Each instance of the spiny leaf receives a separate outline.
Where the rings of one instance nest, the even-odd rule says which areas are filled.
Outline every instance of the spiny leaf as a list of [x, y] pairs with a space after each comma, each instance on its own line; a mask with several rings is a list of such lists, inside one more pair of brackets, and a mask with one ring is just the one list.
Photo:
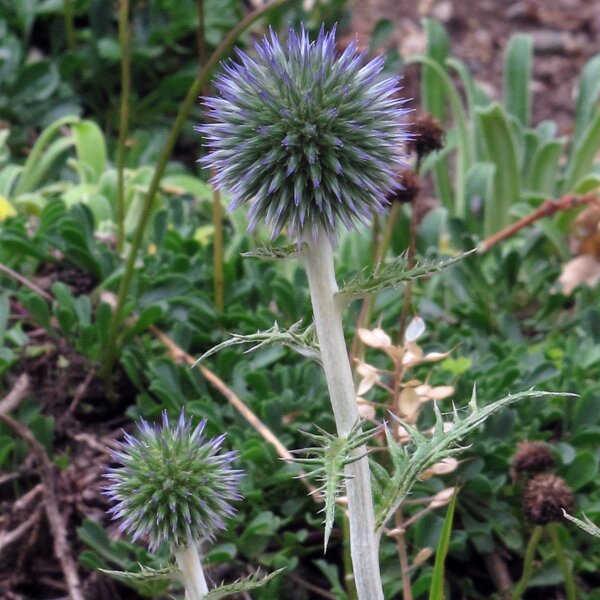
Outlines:
[[241, 257], [252, 258], [258, 258], [264, 260], [285, 260], [290, 258], [294, 258], [300, 255], [300, 247], [296, 242], [282, 247], [274, 247], [266, 246], [247, 252], [241, 253]]
[[129, 581], [141, 583], [152, 582], [169, 582], [181, 573], [175, 565], [171, 565], [159, 569], [155, 569], [144, 566], [140, 564], [140, 572], [119, 571], [103, 569], [97, 569], [101, 572], [114, 578], [125, 581]]
[[377, 484], [383, 491], [376, 509], [376, 529], [380, 530], [409, 493], [422, 473], [443, 459], [461, 452], [464, 448], [458, 445], [460, 441], [493, 414], [503, 408], [525, 398], [532, 398], [566, 396], [574, 396], [574, 394], [531, 391], [523, 392], [507, 396], [482, 408], [478, 406], [475, 387], [469, 404], [467, 417], [462, 418], [454, 408], [452, 428], [445, 432], [442, 415], [436, 403], [434, 405], [436, 423], [431, 437], [426, 437], [409, 425], [394, 417], [407, 431], [411, 438], [410, 445], [404, 446], [397, 442], [387, 425], [385, 431], [389, 452], [395, 471], [386, 479], [379, 470]]
[[359, 450], [379, 431], [379, 427], [366, 432], [362, 432], [362, 423], [358, 422], [345, 438], [330, 434], [320, 429], [322, 435], [303, 432], [321, 445], [300, 451], [308, 455], [303, 458], [298, 458], [294, 461], [309, 467], [309, 472], [304, 476], [313, 476], [324, 483], [317, 489], [325, 497], [325, 507], [322, 511], [325, 515], [324, 551], [326, 551], [334, 520], [335, 512], [335, 501], [344, 488], [344, 467], [366, 456]]
[[570, 515], [563, 509], [563, 516], [568, 520], [572, 522], [580, 528], [589, 534], [594, 536], [600, 538], [600, 527], [596, 526], [588, 517], [584, 515], [584, 520], [581, 520], [574, 516]]
[[362, 271], [343, 286], [336, 294], [350, 300], [376, 293], [388, 288], [395, 288], [410, 281], [423, 277], [453, 265], [474, 253], [478, 249], [473, 249], [454, 257], [438, 262], [422, 262], [409, 269], [406, 252], [399, 256], [391, 262], [386, 264], [377, 266], [365, 276], [366, 270]]
[[231, 595], [253, 590], [263, 586], [281, 573], [286, 569], [282, 568], [263, 577], [261, 577], [258, 573], [230, 584], [222, 585], [208, 592], [205, 597], [205, 600], [221, 600], [221, 599]]
[[242, 344], [252, 344], [254, 345], [245, 352], [251, 352], [259, 349], [265, 346], [275, 344], [282, 344], [297, 352], [303, 356], [310, 358], [320, 363], [321, 361], [319, 346], [314, 333], [314, 328], [312, 324], [302, 331], [300, 320], [288, 329], [281, 329], [276, 321], [273, 327], [263, 332], [259, 331], [253, 334], [247, 335], [232, 334], [231, 338], [215, 346], [198, 358], [194, 366], [200, 362], [227, 347]]

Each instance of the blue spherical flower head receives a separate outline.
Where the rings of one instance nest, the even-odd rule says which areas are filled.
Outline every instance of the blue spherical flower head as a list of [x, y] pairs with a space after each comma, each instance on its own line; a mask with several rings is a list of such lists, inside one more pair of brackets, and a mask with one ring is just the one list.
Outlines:
[[109, 511], [115, 519], [122, 519], [121, 530], [132, 536], [133, 540], [143, 536], [147, 537], [150, 549], [154, 551], [163, 542], [169, 543], [173, 549], [186, 547], [193, 541], [213, 538], [216, 531], [225, 527], [224, 520], [235, 512], [230, 502], [239, 499], [238, 486], [242, 472], [229, 467], [236, 456], [235, 452], [219, 453], [225, 435], [209, 440], [202, 435], [207, 421], [202, 420], [196, 428], [182, 413], [176, 427], [171, 426], [166, 412], [163, 412], [162, 426], [154, 427], [142, 419], [137, 438], [125, 433], [125, 439], [112, 454], [113, 460], [122, 464], [122, 468], [110, 468], [106, 476], [112, 482], [104, 488], [107, 496], [116, 503]]
[[250, 230], [263, 220], [272, 230], [273, 238], [287, 225], [289, 236], [301, 240], [308, 232], [314, 239], [321, 230], [333, 237], [341, 224], [350, 229], [358, 222], [365, 222], [388, 205], [386, 194], [396, 187], [394, 169], [402, 165], [401, 154], [406, 135], [400, 119], [406, 113], [398, 96], [398, 78], [380, 78], [384, 60], [381, 56], [366, 63], [364, 53], [359, 53], [353, 41], [338, 58], [335, 51], [335, 30], [327, 34], [322, 29], [316, 41], [310, 42], [304, 27], [299, 34], [290, 29], [287, 45], [283, 45], [272, 31], [255, 49], [257, 54], [253, 58], [238, 50], [240, 63], [228, 63], [217, 81], [218, 97], [206, 99], [211, 122], [198, 129], [206, 134], [210, 152], [203, 162], [216, 172], [213, 183], [233, 196], [230, 211], [247, 203]]

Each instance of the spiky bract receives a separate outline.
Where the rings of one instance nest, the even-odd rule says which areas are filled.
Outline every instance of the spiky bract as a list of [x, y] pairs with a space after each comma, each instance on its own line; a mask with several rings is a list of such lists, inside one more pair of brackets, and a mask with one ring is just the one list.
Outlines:
[[287, 225], [289, 237], [300, 239], [307, 232], [314, 238], [322, 228], [332, 237], [341, 223], [348, 228], [370, 219], [374, 210], [380, 212], [389, 204], [385, 196], [396, 186], [393, 169], [402, 164], [401, 155], [405, 134], [400, 121], [403, 101], [397, 98], [398, 78], [379, 78], [385, 60], [380, 56], [367, 63], [353, 41], [338, 58], [335, 51], [335, 30], [326, 34], [322, 28], [317, 40], [311, 43], [304, 28], [298, 33], [290, 29], [287, 45], [283, 46], [273, 31], [257, 46], [254, 58], [238, 50], [240, 62], [227, 64], [216, 84], [220, 97], [206, 99], [212, 122], [198, 129], [207, 135], [210, 152], [204, 162], [216, 172], [212, 182], [232, 195], [230, 211], [248, 202], [250, 230], [263, 219], [275, 236]]
[[125, 433], [125, 440], [112, 453], [114, 461], [122, 464], [123, 468], [110, 468], [106, 476], [111, 482], [105, 489], [106, 494], [117, 504], [109, 511], [115, 519], [123, 519], [120, 528], [134, 539], [145, 536], [152, 551], [165, 541], [175, 548], [185, 547], [192, 541], [211, 539], [216, 531], [225, 527], [224, 520], [235, 512], [230, 502], [240, 498], [237, 488], [242, 472], [229, 467], [236, 456], [235, 452], [218, 453], [225, 436], [207, 440], [203, 435], [205, 419], [195, 429], [182, 412], [176, 427], [171, 426], [166, 412], [163, 412], [162, 426], [153, 427], [142, 419], [137, 437]]

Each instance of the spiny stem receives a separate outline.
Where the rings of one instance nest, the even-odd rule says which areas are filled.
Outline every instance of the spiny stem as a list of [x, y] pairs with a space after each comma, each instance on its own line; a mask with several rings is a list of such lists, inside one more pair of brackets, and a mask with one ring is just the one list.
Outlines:
[[576, 600], [576, 588], [574, 583], [571, 569], [568, 564], [563, 548], [556, 529], [556, 524], [551, 523], [546, 526], [546, 530], [549, 534], [556, 558], [563, 575], [567, 600]]
[[197, 100], [198, 95], [211, 76], [213, 70], [221, 59], [231, 48], [239, 35], [253, 23], [267, 12], [283, 4], [289, 0], [271, 0], [249, 14], [232, 29], [215, 50], [207, 62], [202, 68], [191, 86], [180, 108], [159, 158], [143, 202], [142, 209], [129, 250], [123, 275], [119, 287], [117, 299], [104, 349], [102, 376], [106, 379], [112, 371], [114, 363], [119, 353], [119, 340], [124, 317], [124, 309], [133, 276], [136, 258], [143, 239], [146, 226], [152, 211], [153, 202], [159, 187], [160, 181], [163, 175], [179, 134], [192, 107]]
[[186, 593], [186, 600], [203, 600], [205, 596], [208, 592], [208, 588], [202, 567], [197, 547], [193, 540], [189, 540], [189, 546], [183, 549], [178, 549], [175, 553], [176, 560], [182, 575], [182, 578]]
[[[316, 331], [320, 346], [323, 365], [338, 435], [345, 438], [357, 423], [359, 417], [353, 380], [344, 337], [341, 314], [341, 305], [335, 298], [337, 287], [335, 276], [332, 245], [326, 233], [321, 228], [314, 239], [310, 237], [304, 240], [302, 255], [308, 279]], [[375, 532], [375, 522], [368, 460], [361, 459], [345, 467], [350, 529], [350, 540], [355, 582], [359, 600], [384, 600], [379, 567], [378, 542]], [[358, 448], [356, 454], [365, 454], [365, 448]]]
[[117, 171], [118, 175], [117, 188], [117, 199], [116, 212], [117, 232], [116, 247], [118, 252], [122, 251], [124, 242], [125, 198], [125, 187], [124, 178], [126, 147], [126, 143], [128, 132], [131, 79], [130, 74], [130, 51], [128, 22], [129, 8], [129, 0], [120, 0], [119, 11], [118, 32], [121, 51], [121, 98], [119, 132], [117, 151]]
[[512, 594], [512, 600], [519, 600], [525, 592], [532, 575], [535, 553], [538, 544], [543, 530], [542, 526], [536, 526], [533, 530], [526, 548], [524, 559], [523, 570], [522, 575], [515, 587]]

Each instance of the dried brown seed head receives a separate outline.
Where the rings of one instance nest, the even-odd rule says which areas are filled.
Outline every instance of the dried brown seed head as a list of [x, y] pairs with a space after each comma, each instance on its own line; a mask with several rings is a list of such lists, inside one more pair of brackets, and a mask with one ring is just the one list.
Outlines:
[[513, 457], [511, 466], [513, 471], [517, 473], [538, 473], [546, 471], [555, 465], [555, 458], [549, 446], [543, 442], [537, 441], [525, 441], [518, 444], [517, 451]]
[[420, 181], [416, 172], [411, 169], [403, 169], [397, 171], [396, 178], [401, 187], [395, 190], [388, 195], [388, 199], [390, 202], [413, 203], [420, 191]]
[[536, 476], [529, 481], [523, 494], [523, 511], [526, 517], [537, 525], [544, 525], [550, 522], [560, 520], [563, 514], [563, 509], [569, 513], [573, 512], [575, 502], [573, 493], [562, 478], [548, 473], [543, 473]]
[[433, 151], [441, 149], [444, 144], [444, 130], [438, 120], [429, 113], [424, 112], [418, 114], [410, 125], [408, 126], [407, 131], [410, 135], [410, 139], [407, 145], [408, 152], [415, 152], [420, 159]]

